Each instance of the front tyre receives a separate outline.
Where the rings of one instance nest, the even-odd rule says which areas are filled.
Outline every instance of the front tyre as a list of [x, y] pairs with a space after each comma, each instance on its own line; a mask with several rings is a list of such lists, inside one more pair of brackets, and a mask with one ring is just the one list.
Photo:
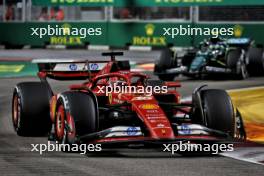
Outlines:
[[97, 131], [98, 125], [98, 118], [97, 107], [96, 103], [92, 97], [92, 96], [83, 92], [70, 91], [62, 93], [58, 99], [56, 112], [55, 127], [55, 133], [57, 141], [61, 143], [72, 144], [77, 143], [77, 137], [92, 133]]
[[159, 60], [155, 63], [154, 72], [157, 76], [158, 74], [159, 79], [165, 81], [173, 81], [174, 79], [178, 74], [166, 74], [166, 70], [169, 69], [173, 68], [175, 66], [173, 56], [173, 52], [168, 48], [166, 48], [162, 50], [161, 53]]
[[202, 90], [201, 92], [201, 96], [203, 108], [205, 119], [204, 125], [208, 127], [209, 128], [221, 131], [226, 133], [233, 137], [234, 135], [235, 125], [233, 105], [231, 99], [225, 90], [209, 89], [207, 90]]

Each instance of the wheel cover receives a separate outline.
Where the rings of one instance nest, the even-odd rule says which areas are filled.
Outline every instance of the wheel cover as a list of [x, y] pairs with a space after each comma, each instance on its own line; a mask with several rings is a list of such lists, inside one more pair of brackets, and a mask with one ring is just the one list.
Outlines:
[[65, 110], [63, 106], [64, 105], [60, 105], [58, 109], [58, 111], [56, 117], [56, 134], [57, 140], [62, 141], [62, 140], [64, 136], [65, 124], [64, 120], [65, 122]]

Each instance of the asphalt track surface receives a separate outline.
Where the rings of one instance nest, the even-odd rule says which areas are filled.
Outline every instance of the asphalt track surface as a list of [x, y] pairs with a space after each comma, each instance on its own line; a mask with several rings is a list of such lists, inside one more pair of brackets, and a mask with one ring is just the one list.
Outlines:
[[[228, 175], [232, 176], [237, 175], [263, 176], [264, 168], [262, 165], [254, 164], [221, 156], [189, 156], [173, 155], [159, 151], [140, 149], [129, 149], [113, 151], [106, 153], [102, 153], [82, 155], [78, 153], [48, 152], [41, 155], [36, 152], [31, 152], [31, 143], [35, 144], [40, 143], [47, 144], [47, 138], [43, 137], [29, 138], [19, 137], [14, 133], [11, 120], [11, 101], [13, 88], [18, 82], [27, 81], [33, 81], [37, 78], [1, 78], [0, 81], [0, 175], [78, 175], [86, 175], [97, 176], [101, 175], [110, 176], [126, 175], [145, 176], [182, 175], [180, 176], [199, 175], [212, 175], [217, 176]], [[230, 89], [251, 87], [254, 86], [261, 86], [264, 82], [264, 78], [250, 78], [244, 81], [238, 81], [220, 80], [214, 81], [210, 80], [202, 81], [185, 80], [185, 78], [181, 78], [183, 87], [178, 90], [184, 95], [189, 95], [195, 87], [206, 83], [211, 88]], [[66, 90], [68, 84], [74, 83], [65, 82], [51, 81], [55, 92]]]

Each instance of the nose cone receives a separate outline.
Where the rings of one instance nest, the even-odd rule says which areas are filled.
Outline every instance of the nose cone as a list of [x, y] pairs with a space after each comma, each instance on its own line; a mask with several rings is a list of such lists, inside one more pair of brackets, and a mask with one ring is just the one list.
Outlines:
[[132, 104], [134, 109], [145, 124], [148, 129], [149, 132], [151, 137], [157, 139], [171, 139], [175, 138], [173, 130], [170, 123], [162, 109], [159, 106], [155, 99], [151, 99], [153, 100], [139, 101], [132, 101]]

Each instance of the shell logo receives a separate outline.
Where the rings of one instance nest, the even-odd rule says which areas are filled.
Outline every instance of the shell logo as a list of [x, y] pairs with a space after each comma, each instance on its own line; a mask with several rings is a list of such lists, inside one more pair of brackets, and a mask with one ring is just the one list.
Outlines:
[[237, 37], [241, 37], [243, 33], [243, 27], [240, 25], [235, 25], [234, 28], [234, 36]]
[[159, 106], [155, 104], [142, 104], [138, 107], [141, 109], [148, 110], [159, 109]]

